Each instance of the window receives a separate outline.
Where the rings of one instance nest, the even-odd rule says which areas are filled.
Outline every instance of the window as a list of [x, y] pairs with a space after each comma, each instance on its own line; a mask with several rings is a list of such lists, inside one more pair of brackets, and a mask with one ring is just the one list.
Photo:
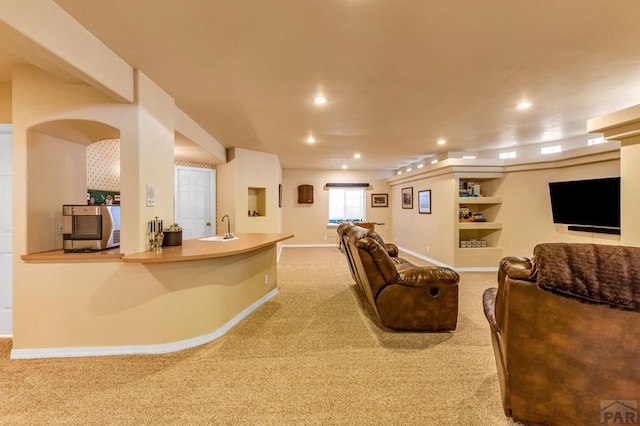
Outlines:
[[545, 155], [548, 154], [557, 153], [561, 152], [561, 146], [559, 145], [555, 145], [557, 146], [553, 146], [543, 147], [541, 149], [541, 154]]
[[336, 224], [345, 221], [365, 221], [365, 188], [329, 188], [329, 224]]
[[605, 138], [601, 136], [596, 138], [588, 139], [587, 144], [589, 146], [601, 144], [607, 142], [607, 140], [603, 139]]
[[499, 153], [499, 159], [511, 159], [516, 158], [516, 151], [512, 151], [510, 152], [505, 152]]

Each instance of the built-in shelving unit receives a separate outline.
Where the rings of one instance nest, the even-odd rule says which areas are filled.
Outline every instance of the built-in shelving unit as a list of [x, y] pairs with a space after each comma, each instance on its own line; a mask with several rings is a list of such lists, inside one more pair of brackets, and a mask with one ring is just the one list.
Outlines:
[[[495, 195], [503, 177], [502, 173], [471, 173], [462, 175], [456, 175], [456, 187], [460, 195], [461, 188], [466, 188], [469, 182], [474, 182], [476, 191], [470, 190], [469, 196], [458, 196], [456, 200], [456, 211], [459, 215], [455, 231], [455, 250], [454, 261], [455, 267], [496, 267], [503, 256], [499, 243], [502, 224], [496, 221], [502, 201], [501, 197]], [[469, 212], [469, 217], [460, 217], [460, 212]], [[485, 220], [475, 220], [477, 213]]]

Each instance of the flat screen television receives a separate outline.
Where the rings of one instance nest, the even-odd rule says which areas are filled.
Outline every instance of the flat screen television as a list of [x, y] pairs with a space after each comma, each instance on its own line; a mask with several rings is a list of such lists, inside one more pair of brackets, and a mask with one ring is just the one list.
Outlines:
[[550, 182], [549, 185], [553, 222], [559, 224], [578, 225], [568, 229], [591, 232], [619, 233], [620, 225], [620, 177], [605, 178], [558, 182]]

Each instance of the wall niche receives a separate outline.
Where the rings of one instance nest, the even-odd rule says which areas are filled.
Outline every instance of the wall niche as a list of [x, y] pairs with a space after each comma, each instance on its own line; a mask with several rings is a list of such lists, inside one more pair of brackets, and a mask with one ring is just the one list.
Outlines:
[[266, 216], [266, 188], [248, 187], [248, 216], [253, 217]]

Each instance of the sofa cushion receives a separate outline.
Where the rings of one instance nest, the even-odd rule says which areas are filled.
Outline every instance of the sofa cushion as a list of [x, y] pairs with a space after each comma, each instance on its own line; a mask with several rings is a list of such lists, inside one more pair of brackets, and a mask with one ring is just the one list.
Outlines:
[[537, 245], [534, 249], [534, 260], [537, 271], [537, 284], [541, 289], [575, 298], [587, 303], [607, 304], [614, 308], [636, 311], [640, 311], [640, 248], [594, 244], [568, 243], [546, 243]]
[[368, 282], [374, 298], [377, 297], [378, 292], [385, 286], [396, 281], [398, 276], [398, 268], [389, 255], [384, 247], [375, 239], [369, 237], [365, 237], [356, 241], [355, 244], [359, 253], [360, 259], [364, 267]]

